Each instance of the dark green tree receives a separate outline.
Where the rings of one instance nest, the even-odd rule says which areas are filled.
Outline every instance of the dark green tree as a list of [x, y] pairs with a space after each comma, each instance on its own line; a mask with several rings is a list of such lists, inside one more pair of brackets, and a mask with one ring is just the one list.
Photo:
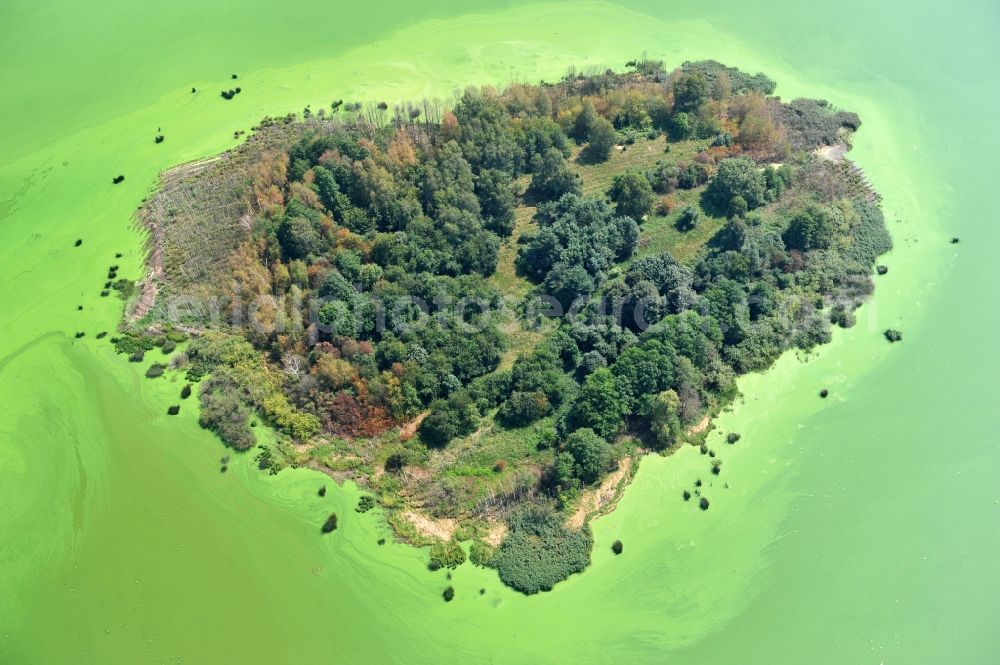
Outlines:
[[461, 391], [454, 394], [447, 399], [439, 399], [432, 403], [430, 412], [421, 423], [419, 430], [421, 437], [427, 444], [437, 447], [443, 447], [455, 437], [468, 435], [475, 430], [479, 420], [479, 413], [467, 392]]
[[682, 430], [679, 414], [680, 406], [680, 401], [676, 392], [671, 389], [660, 393], [651, 401], [650, 418], [650, 429], [656, 443], [661, 447], [665, 448], [673, 445]]
[[349, 199], [342, 193], [334, 176], [330, 170], [318, 164], [313, 170], [315, 178], [315, 187], [321, 201], [326, 209], [337, 219], [341, 218], [350, 205]]
[[615, 203], [615, 212], [619, 215], [628, 216], [637, 221], [649, 213], [655, 200], [655, 196], [649, 181], [641, 171], [635, 170], [630, 170], [624, 173], [615, 176], [608, 194], [610, 199]]
[[287, 257], [291, 259], [303, 259], [311, 255], [321, 252], [324, 246], [321, 236], [312, 221], [306, 217], [286, 215], [280, 224], [277, 231], [278, 239]]
[[527, 392], [515, 391], [501, 406], [496, 416], [506, 425], [514, 427], [520, 427], [531, 423], [549, 414], [552, 410], [547, 396], [541, 392]]
[[573, 131], [574, 137], [577, 141], [581, 143], [590, 139], [591, 131], [599, 117], [596, 112], [592, 103], [589, 99], [583, 99], [581, 107], [574, 121]]
[[484, 220], [484, 226], [501, 237], [509, 236], [514, 229], [516, 200], [513, 189], [510, 175], [506, 172], [494, 169], [485, 169], [475, 179], [475, 191], [478, 196]]
[[628, 403], [610, 370], [605, 367], [596, 370], [587, 377], [572, 408], [572, 420], [577, 427], [589, 427], [602, 437], [610, 439], [621, 430], [628, 411]]
[[820, 249], [829, 247], [833, 236], [833, 225], [826, 210], [816, 205], [811, 205], [804, 209], [797, 211], [792, 218], [787, 229], [783, 235], [786, 247], [801, 250]]
[[549, 148], [543, 153], [535, 156], [532, 162], [532, 169], [533, 173], [529, 189], [532, 194], [540, 198], [552, 200], [571, 193], [580, 194], [579, 176], [571, 171], [562, 153], [557, 148]]
[[[729, 158], [721, 161], [715, 175], [710, 182], [706, 191], [706, 196], [720, 211], [730, 212], [737, 197], [742, 198], [746, 209], [751, 210], [765, 204], [766, 185], [764, 176], [753, 161], [747, 158]], [[744, 207], [742, 203], [737, 206]]]
[[589, 141], [584, 150], [585, 156], [587, 160], [595, 162], [602, 162], [608, 160], [617, 142], [617, 134], [612, 124], [604, 118], [598, 118], [594, 123], [589, 135]]
[[607, 468], [611, 459], [611, 448], [608, 442], [589, 428], [581, 428], [569, 435], [564, 443], [565, 450], [572, 456], [574, 475], [587, 484], [596, 482]]
[[688, 71], [681, 76], [674, 85], [674, 113], [696, 113], [701, 106], [709, 98], [710, 87], [704, 75], [698, 71]]
[[567, 309], [577, 297], [590, 295], [595, 291], [596, 284], [594, 279], [583, 265], [561, 261], [555, 264], [548, 273], [544, 281], [545, 290], [559, 301]]

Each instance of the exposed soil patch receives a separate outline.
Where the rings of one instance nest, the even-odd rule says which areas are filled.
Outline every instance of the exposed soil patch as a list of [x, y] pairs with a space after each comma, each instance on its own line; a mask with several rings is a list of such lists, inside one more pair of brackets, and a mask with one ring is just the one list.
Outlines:
[[690, 435], [695, 435], [700, 433], [706, 429], [709, 425], [711, 421], [710, 415], [706, 414], [699, 423], [688, 428], [687, 433]]
[[456, 527], [456, 520], [449, 518], [431, 518], [425, 515], [412, 511], [406, 511], [402, 513], [402, 517], [411, 523], [422, 536], [436, 538], [446, 541], [450, 540], [454, 534]]
[[578, 508], [567, 521], [567, 527], [579, 530], [585, 524], [587, 516], [611, 504], [619, 494], [619, 486], [630, 470], [632, 465], [632, 457], [626, 457], [620, 463], [618, 469], [606, 477], [599, 487], [583, 491]]
[[508, 532], [508, 525], [504, 522], [498, 522], [493, 524], [487, 534], [482, 540], [494, 548], [499, 546]]
[[843, 143], [836, 144], [822, 147], [815, 150], [815, 154], [820, 157], [829, 161], [835, 162], [839, 162], [844, 160], [846, 152], [849, 150], [849, 146]]
[[417, 430], [424, 419], [430, 412], [429, 410], [419, 414], [417, 417], [402, 426], [400, 432], [400, 439], [404, 441], [411, 439], [416, 434]]

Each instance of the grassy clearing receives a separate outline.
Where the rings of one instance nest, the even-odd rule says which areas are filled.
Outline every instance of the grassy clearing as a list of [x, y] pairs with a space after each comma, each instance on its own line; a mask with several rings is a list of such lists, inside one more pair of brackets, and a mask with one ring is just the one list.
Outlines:
[[518, 248], [518, 240], [523, 234], [534, 232], [537, 228], [534, 217], [537, 208], [533, 206], [519, 205], [516, 210], [516, 220], [514, 229], [511, 236], [503, 240], [500, 247], [496, 271], [489, 279], [489, 283], [506, 295], [516, 297], [523, 297], [530, 292], [532, 285], [528, 280], [517, 274], [515, 264]]
[[667, 250], [679, 262], [690, 265], [696, 262], [701, 250], [724, 225], [727, 219], [723, 216], [713, 216], [703, 211], [697, 226], [690, 231], [682, 231], [677, 228], [677, 223], [684, 208], [689, 205], [698, 207], [699, 198], [706, 187], [701, 187], [691, 190], [679, 190], [670, 195], [677, 203], [668, 215], [651, 215], [641, 224], [639, 245], [633, 258], [639, 258]]
[[[581, 176], [583, 194], [590, 196], [603, 196], [609, 189], [615, 176], [630, 169], [651, 169], [658, 162], [690, 162], [707, 141], [686, 141], [668, 144], [662, 136], [655, 139], [640, 139], [624, 150], [616, 148], [606, 162], [592, 164], [579, 161], [579, 149], [570, 159], [571, 168]], [[698, 227], [690, 231], [682, 232], [675, 226], [683, 208], [689, 205], [698, 206], [704, 186], [691, 190], [678, 190], [669, 195], [675, 206], [668, 215], [651, 214], [641, 225], [639, 247], [634, 257], [640, 257], [664, 251], [670, 252], [678, 261], [689, 264], [694, 262], [700, 250], [725, 223], [725, 217], [713, 217], [704, 213]]]
[[503, 461], [512, 466], [514, 462], [537, 461], [548, 456], [547, 452], [543, 454], [536, 448], [544, 429], [552, 426], [553, 417], [549, 416], [523, 428], [507, 429], [497, 424], [492, 419], [486, 420], [480, 430], [465, 439], [453, 442], [452, 446], [456, 448], [452, 463], [456, 466], [473, 468], [477, 467], [494, 468], [496, 461]]
[[[605, 194], [610, 187], [615, 176], [633, 168], [648, 169], [652, 167], [659, 161], [677, 162], [682, 161], [690, 161], [701, 147], [705, 146], [706, 141], [688, 141], [667, 144], [663, 136], [653, 139], [640, 139], [623, 150], [619, 146], [612, 150], [611, 156], [607, 161], [595, 164], [580, 162], [580, 149], [575, 150], [569, 160], [570, 168], [581, 176], [583, 193], [588, 196], [600, 196]], [[669, 144], [670, 152], [665, 151]]]

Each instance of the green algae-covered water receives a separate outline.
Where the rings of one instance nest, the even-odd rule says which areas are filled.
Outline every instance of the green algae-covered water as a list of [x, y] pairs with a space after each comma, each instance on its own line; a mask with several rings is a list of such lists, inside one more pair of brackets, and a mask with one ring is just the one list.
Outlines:
[[[0, 663], [437, 663], [745, 663], [1000, 663], [1000, 439], [997, 435], [998, 364], [991, 337], [999, 324], [992, 255], [1000, 240], [991, 167], [1000, 142], [993, 123], [1000, 9], [985, 3], [896, 2], [790, 6], [759, 2], [634, 2], [621, 4], [327, 3], [294, 7], [261, 2], [47, 3], [7, 0], [0, 9], [0, 583]], [[448, 95], [462, 85], [557, 77], [571, 65], [619, 65], [643, 52], [669, 62], [709, 57], [774, 77], [782, 96], [817, 95], [860, 113], [864, 122], [853, 155], [881, 192], [896, 247], [857, 325], [809, 358], [786, 357], [770, 372], [741, 381], [744, 398], [720, 424], [743, 435], [737, 446], [719, 446], [726, 473], [705, 491], [713, 506], [704, 514], [679, 500], [679, 491], [706, 470], [696, 450], [645, 460], [616, 512], [595, 522], [594, 565], [547, 594], [526, 598], [501, 586], [493, 572], [465, 565], [454, 573], [455, 602], [441, 602], [445, 574], [426, 571], [424, 554], [407, 546], [375, 544], [388, 533], [378, 514], [355, 515], [356, 489], [347, 486], [316, 498], [320, 476], [300, 469], [265, 478], [243, 457], [219, 474], [220, 443], [199, 429], [190, 405], [175, 419], [164, 415], [181, 384], [149, 379], [93, 336], [116, 325], [120, 304], [98, 295], [108, 264], [119, 263], [123, 276], [141, 276], [142, 240], [129, 217], [163, 168], [222, 150], [263, 115], [326, 105], [333, 99], [393, 99]], [[315, 527], [332, 505], [344, 518], [336, 534], [322, 538]], [[228, 103], [217, 96], [235, 72], [245, 93]], [[903, 330], [903, 343], [889, 346], [879, 334], [887, 326]], [[614, 558], [608, 546], [620, 537], [626, 553]]]

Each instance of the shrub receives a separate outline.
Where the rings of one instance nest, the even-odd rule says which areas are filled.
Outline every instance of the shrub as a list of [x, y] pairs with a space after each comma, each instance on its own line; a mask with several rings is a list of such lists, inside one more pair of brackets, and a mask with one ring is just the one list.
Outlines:
[[708, 509], [710, 504], [708, 499], [704, 497], [701, 497], [699, 501], [699, 505], [700, 509], [704, 511]]
[[168, 407], [167, 414], [170, 415], [175, 415], [179, 414], [180, 409], [180, 405], [172, 405]]
[[669, 195], [659, 197], [657, 201], [654, 210], [655, 214], [662, 216], [667, 216], [674, 209], [675, 201], [673, 197]]
[[831, 323], [835, 324], [842, 328], [849, 328], [856, 324], [856, 320], [853, 312], [849, 307], [842, 304], [838, 304], [831, 309], [830, 318]]
[[164, 341], [164, 342], [161, 348], [161, 352], [166, 355], [172, 353], [176, 349], [177, 345], [173, 340], [168, 339]]
[[651, 169], [647, 170], [646, 175], [654, 191], [660, 194], [668, 194], [674, 191], [678, 185], [678, 180], [680, 173], [680, 168], [677, 164], [662, 161], [658, 161]]
[[356, 508], [356, 512], [363, 513], [367, 512], [376, 506], [375, 498], [370, 495], [363, 495], [358, 499], [358, 504]]
[[234, 385], [218, 376], [207, 381], [200, 392], [201, 411], [198, 422], [201, 426], [214, 432], [229, 446], [241, 450], [251, 448], [257, 441], [247, 425], [251, 411], [240, 401]]
[[683, 231], [689, 231], [694, 229], [697, 225], [701, 217], [701, 214], [699, 210], [693, 206], [687, 206], [682, 210], [681, 214], [676, 223], [676, 229]]
[[901, 341], [902, 335], [900, 331], [893, 329], [888, 329], [884, 331], [885, 338], [891, 343]]
[[589, 565], [592, 542], [589, 534], [569, 530], [563, 524], [559, 515], [546, 505], [528, 505], [510, 517], [510, 532], [498, 549], [493, 559], [493, 565], [497, 568], [500, 579], [509, 586], [527, 595], [552, 589], [555, 584], [584, 569]]
[[512, 427], [519, 427], [527, 425], [549, 414], [552, 408], [546, 396], [540, 392], [525, 392], [515, 391], [500, 407], [497, 413], [498, 419], [506, 425]]
[[319, 497], [325, 497], [327, 493], [327, 488], [324, 484], [324, 486], [321, 486], [317, 493]]
[[154, 347], [154, 341], [151, 337], [126, 333], [119, 337], [112, 338], [112, 343], [118, 353], [129, 354], [134, 354], [137, 352], [144, 352], [150, 350]]
[[[872, 265], [877, 257], [889, 251], [892, 247], [892, 240], [886, 228], [883, 213], [878, 206], [867, 201], [863, 201], [854, 203], [854, 208], [858, 215], [859, 221], [851, 227], [850, 233], [853, 241], [850, 247], [846, 250], [846, 254], [867, 267]], [[889, 270], [884, 266], [878, 270], [879, 274], [884, 274]]]
[[454, 590], [452, 586], [448, 586], [444, 591], [442, 595], [445, 601], [445, 602], [449, 602], [453, 600], [455, 594]]
[[721, 132], [712, 138], [711, 145], [713, 147], [730, 147], [733, 143], [733, 137], [731, 133], [727, 132]]
[[466, 558], [465, 552], [455, 540], [441, 541], [436, 542], [431, 546], [429, 555], [430, 557], [429, 566], [433, 571], [442, 568], [455, 568], [462, 564]]
[[157, 378], [163, 375], [166, 368], [166, 365], [159, 363], [153, 363], [147, 370], [145, 374], [146, 378]]
[[401, 471], [408, 461], [408, 458], [405, 452], [395, 452], [388, 456], [385, 461], [383, 467], [386, 472], [392, 473]]
[[848, 112], [836, 112], [826, 100], [797, 99], [780, 107], [782, 124], [786, 127], [792, 145], [797, 148], [811, 149], [823, 145], [832, 145], [839, 140], [838, 132], [842, 127], [854, 131], [860, 126], [860, 120], [856, 114]]
[[574, 121], [573, 134], [577, 141], [583, 142], [587, 140], [594, 125], [598, 117], [592, 102], [586, 98], [582, 100], [581, 108]]
[[623, 543], [619, 540], [615, 540], [611, 547], [611, 548], [615, 555], [620, 555], [623, 550]]
[[692, 189], [708, 182], [709, 178], [709, 172], [706, 166], [697, 162], [688, 165], [678, 171], [677, 178], [677, 187], [684, 189]]
[[422, 440], [431, 446], [443, 447], [453, 438], [469, 434], [475, 430], [479, 420], [479, 414], [474, 404], [465, 391], [454, 394], [446, 400], [436, 400], [431, 406], [431, 413], [420, 423], [419, 432]]
[[330, 533], [338, 528], [338, 521], [337, 514], [334, 512], [329, 515], [329, 516], [322, 525], [321, 529], [323, 534]]
[[179, 396], [183, 399], [189, 398], [192, 392], [192, 384], [185, 384], [182, 388]]
[[691, 497], [691, 493], [689, 490], [685, 489], [682, 494], [683, 499], [684, 501], [688, 501]]
[[732, 432], [727, 435], [727, 442], [730, 444], [734, 444], [741, 439], [740, 433]]
[[262, 447], [257, 456], [258, 469], [262, 471], [266, 471], [272, 475], [275, 475], [281, 469], [278, 463], [274, 458], [273, 453], [271, 449]]
[[478, 540], [474, 540], [470, 546], [469, 559], [474, 565], [483, 566], [491, 566], [495, 553], [494, 548], [482, 541]]
[[819, 396], [824, 399], [828, 396], [829, 392], [828, 390], [824, 388], [819, 392]]

